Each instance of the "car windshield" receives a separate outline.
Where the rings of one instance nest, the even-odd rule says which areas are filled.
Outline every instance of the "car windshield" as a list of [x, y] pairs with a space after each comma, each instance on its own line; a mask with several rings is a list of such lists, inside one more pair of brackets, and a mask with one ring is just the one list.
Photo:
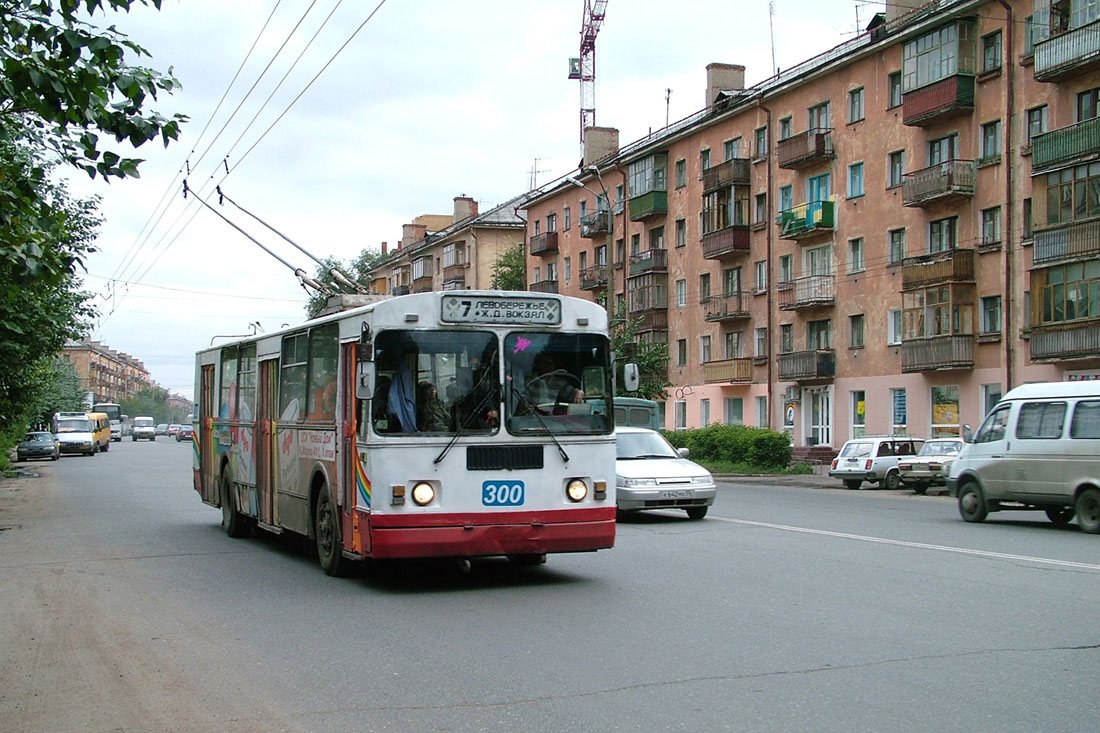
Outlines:
[[28, 433], [24, 438], [24, 442], [51, 442], [53, 439], [53, 435], [49, 433], [39, 432], [35, 433]]
[[668, 441], [657, 432], [632, 433], [619, 433], [616, 438], [617, 459], [626, 460], [680, 458], [679, 454]]
[[58, 422], [58, 433], [83, 432], [93, 432], [93, 422], [88, 419], [63, 419]]
[[932, 456], [953, 455], [958, 453], [961, 448], [961, 441], [932, 441], [924, 444], [918, 455], [921, 456]]
[[841, 457], [851, 457], [853, 458], [866, 457], [871, 455], [873, 444], [869, 442], [850, 442], [844, 446], [841, 453]]
[[154, 424], [152, 419], [135, 418], [133, 424], [134, 427], [152, 427]]

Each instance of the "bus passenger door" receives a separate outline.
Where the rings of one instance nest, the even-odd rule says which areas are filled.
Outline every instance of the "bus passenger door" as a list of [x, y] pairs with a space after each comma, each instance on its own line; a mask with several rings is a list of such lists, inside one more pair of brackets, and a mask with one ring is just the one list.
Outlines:
[[259, 521], [274, 526], [278, 525], [276, 497], [274, 461], [276, 452], [274, 448], [275, 437], [274, 420], [277, 412], [278, 358], [259, 362], [255, 450], [258, 514]]
[[361, 426], [359, 420], [368, 418], [361, 413], [360, 401], [356, 397], [357, 363], [356, 344], [350, 343], [343, 346], [342, 363], [342, 387], [343, 393], [342, 410], [338, 417], [341, 428], [339, 432], [340, 442], [339, 448], [342, 452], [343, 494], [341, 499], [342, 535], [344, 547], [360, 554], [367, 554], [370, 550], [369, 516], [365, 519], [356, 508], [369, 512], [370, 490], [369, 479], [365, 473], [357, 439]]
[[217, 412], [217, 394], [215, 388], [215, 375], [214, 364], [201, 366], [200, 433], [198, 437], [200, 450], [201, 495], [204, 502], [215, 504], [218, 500], [218, 485], [214, 470], [216, 456], [213, 425]]

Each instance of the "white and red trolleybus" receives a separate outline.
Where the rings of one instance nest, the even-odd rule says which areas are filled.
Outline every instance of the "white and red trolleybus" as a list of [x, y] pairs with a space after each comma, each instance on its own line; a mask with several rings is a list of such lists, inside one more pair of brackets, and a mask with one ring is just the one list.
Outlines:
[[541, 562], [547, 553], [592, 551], [612, 547], [615, 536], [615, 454], [611, 360], [606, 311], [593, 302], [557, 295], [509, 292], [462, 291], [421, 293], [387, 299], [312, 320], [300, 326], [212, 347], [197, 353], [194, 484], [204, 503], [222, 507], [222, 524], [232, 537], [247, 536], [255, 526], [271, 531], [291, 531], [315, 538], [322, 567], [331, 575], [342, 574], [353, 560], [371, 558], [508, 556], [520, 562]]

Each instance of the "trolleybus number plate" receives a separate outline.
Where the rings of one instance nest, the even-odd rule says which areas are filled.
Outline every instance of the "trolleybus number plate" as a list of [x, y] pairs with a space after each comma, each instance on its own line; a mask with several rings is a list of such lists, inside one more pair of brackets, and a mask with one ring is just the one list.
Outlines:
[[523, 481], [484, 481], [482, 487], [482, 505], [487, 506], [521, 506], [524, 502], [525, 487]]

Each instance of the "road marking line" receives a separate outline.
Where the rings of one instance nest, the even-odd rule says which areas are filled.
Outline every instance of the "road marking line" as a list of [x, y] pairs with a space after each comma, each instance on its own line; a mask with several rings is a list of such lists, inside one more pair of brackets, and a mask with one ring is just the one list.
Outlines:
[[899, 540], [814, 529], [747, 520], [719, 517], [711, 517], [713, 520], [777, 530], [833, 537], [882, 544], [998, 559], [1022, 561], [1078, 569], [1100, 571], [1100, 565], [980, 550]]

